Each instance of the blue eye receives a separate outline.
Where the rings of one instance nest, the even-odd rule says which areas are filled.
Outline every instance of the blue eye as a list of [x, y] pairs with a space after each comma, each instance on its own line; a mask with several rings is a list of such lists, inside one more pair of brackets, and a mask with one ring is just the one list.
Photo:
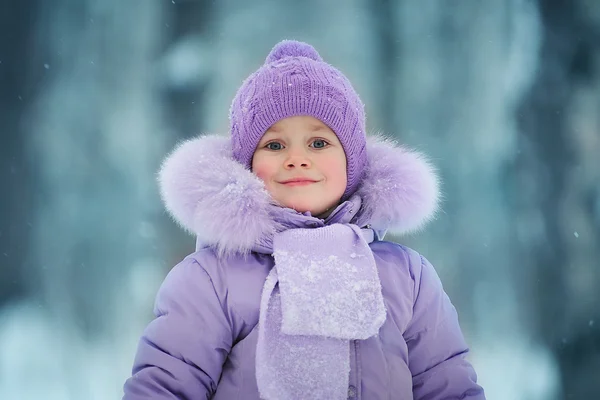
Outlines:
[[276, 150], [280, 150], [284, 147], [280, 144], [282, 143], [275, 142], [271, 142], [266, 145], [266, 146], [268, 149], [278, 151]]
[[322, 139], [317, 139], [313, 141], [312, 146], [313, 147], [317, 149], [321, 149], [326, 147], [328, 144], [329, 143]]

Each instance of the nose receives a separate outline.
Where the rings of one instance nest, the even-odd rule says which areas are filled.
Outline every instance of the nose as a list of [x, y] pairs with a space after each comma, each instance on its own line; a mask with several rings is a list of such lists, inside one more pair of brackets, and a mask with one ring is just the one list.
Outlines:
[[287, 158], [285, 161], [285, 167], [288, 169], [292, 169], [297, 167], [304, 168], [310, 168], [311, 162], [308, 156], [305, 151], [301, 150], [290, 150]]

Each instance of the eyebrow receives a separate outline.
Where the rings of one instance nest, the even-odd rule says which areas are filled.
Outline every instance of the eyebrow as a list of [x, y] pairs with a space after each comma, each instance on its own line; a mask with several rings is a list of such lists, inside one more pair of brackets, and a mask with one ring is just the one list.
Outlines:
[[[327, 125], [321, 124], [310, 124], [309, 127], [312, 132], [331, 129], [326, 126]], [[279, 133], [281, 132], [281, 129], [275, 125], [272, 125], [272, 126], [268, 128], [266, 132], [270, 132]]]
[[311, 127], [312, 131], [326, 130], [328, 129], [325, 125], [321, 124], [312, 124]]

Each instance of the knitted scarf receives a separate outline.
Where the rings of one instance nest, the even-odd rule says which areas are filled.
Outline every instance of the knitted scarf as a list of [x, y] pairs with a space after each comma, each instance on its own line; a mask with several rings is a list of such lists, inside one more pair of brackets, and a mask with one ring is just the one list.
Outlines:
[[377, 334], [386, 317], [386, 313], [375, 262], [367, 240], [372, 240], [372, 232], [347, 223], [336, 223], [328, 226], [311, 229], [295, 228], [276, 233], [272, 242], [275, 265], [268, 275], [262, 292], [259, 321], [259, 331], [256, 359], [256, 377], [261, 398], [268, 400], [305, 399], [347, 399], [350, 366], [350, 339], [366, 339]]

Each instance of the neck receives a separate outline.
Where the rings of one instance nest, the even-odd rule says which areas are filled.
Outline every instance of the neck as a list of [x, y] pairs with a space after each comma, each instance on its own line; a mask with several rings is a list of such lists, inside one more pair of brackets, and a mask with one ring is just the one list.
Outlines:
[[333, 211], [341, 204], [341, 201], [338, 201], [333, 205], [325, 210], [323, 213], [316, 215], [317, 218], [321, 219], [325, 219], [330, 216]]

